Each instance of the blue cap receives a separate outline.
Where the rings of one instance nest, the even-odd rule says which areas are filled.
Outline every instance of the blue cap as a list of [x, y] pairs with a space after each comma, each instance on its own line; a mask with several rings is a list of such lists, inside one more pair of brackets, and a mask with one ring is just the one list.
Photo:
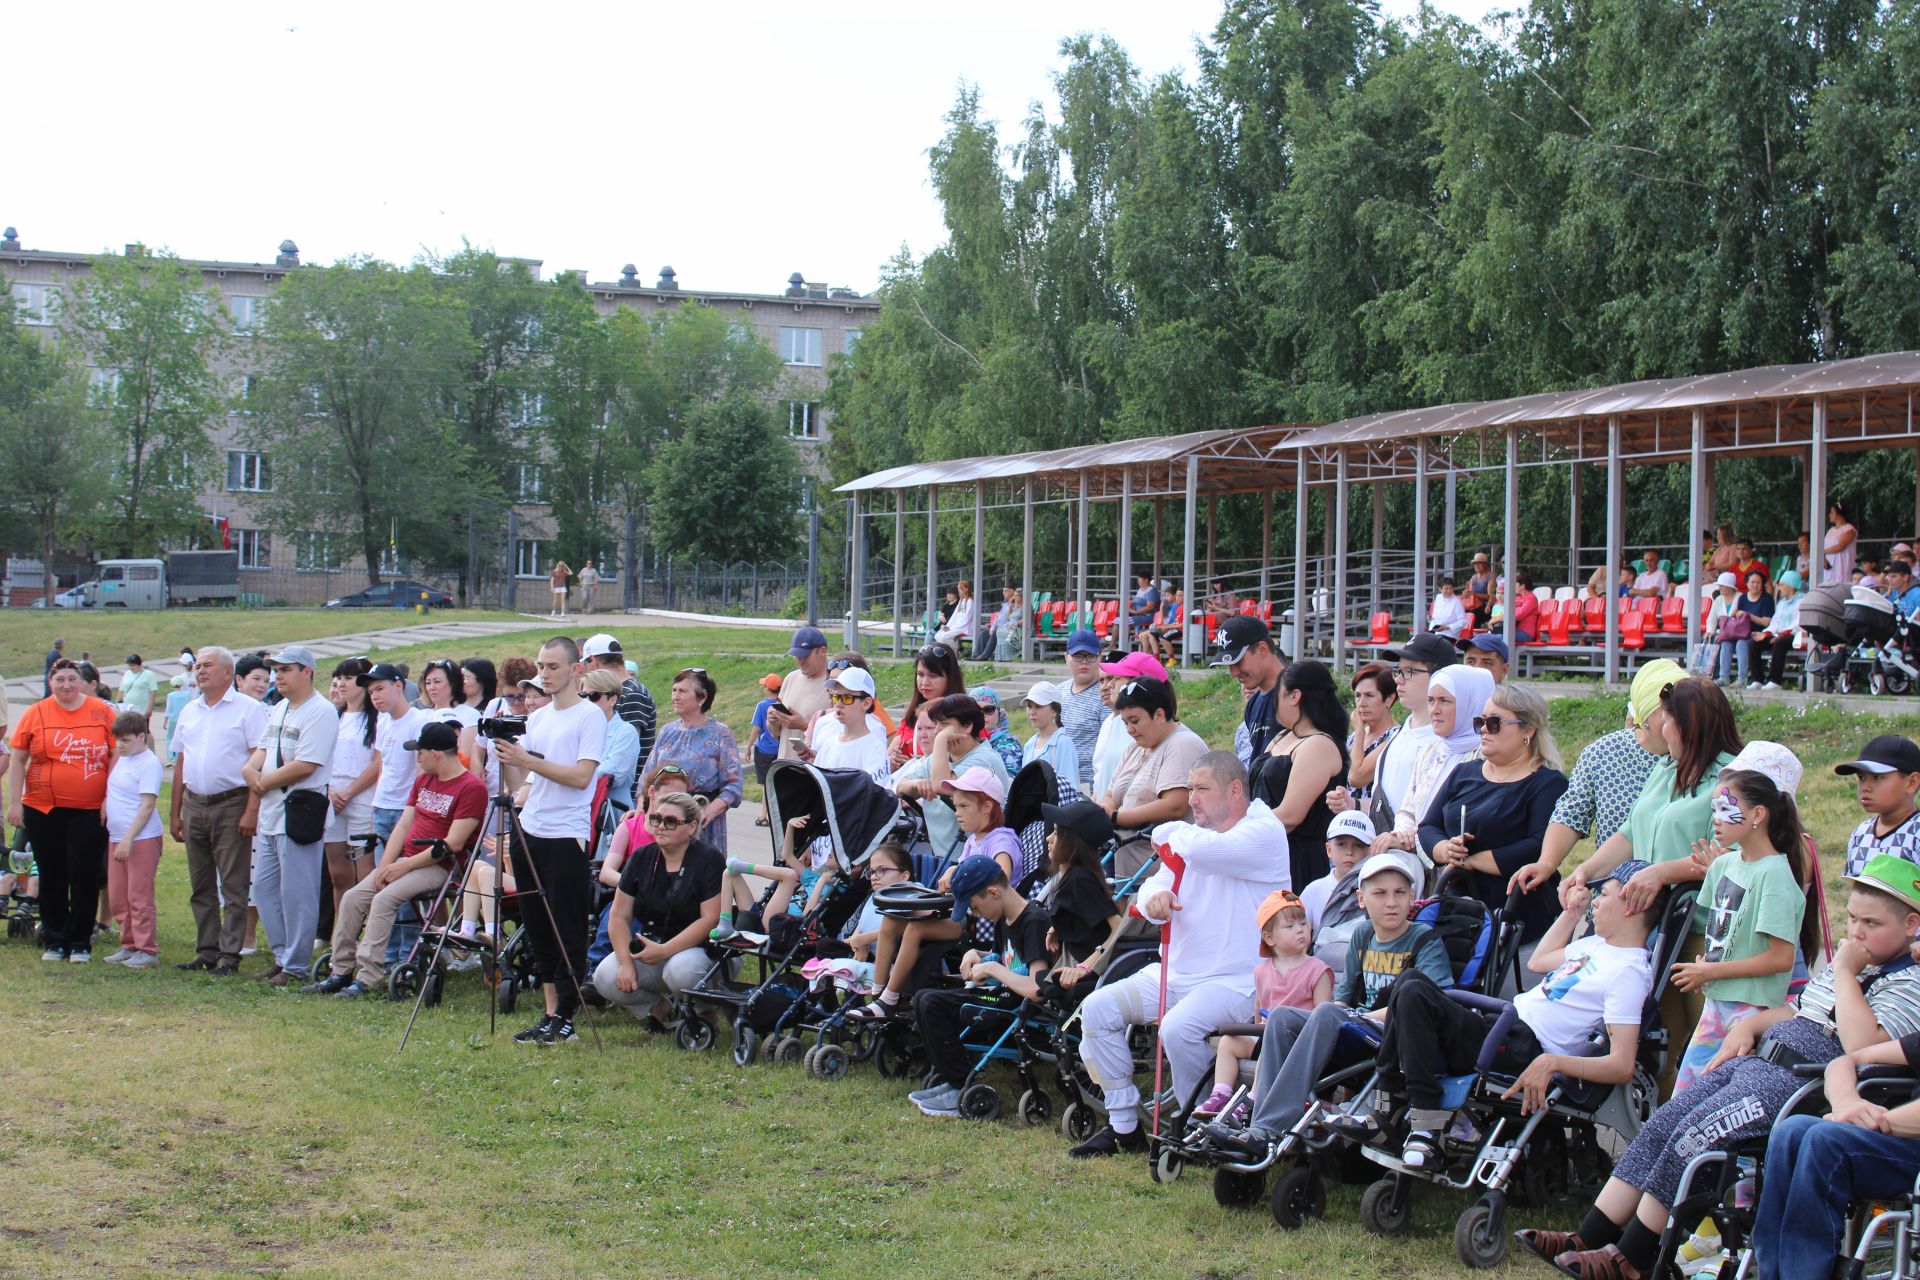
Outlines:
[[1591, 888], [1597, 892], [1600, 886], [1610, 880], [1616, 881], [1624, 888], [1630, 879], [1641, 871], [1648, 869], [1652, 864], [1644, 860], [1636, 859], [1627, 859], [1614, 868], [1609, 874], [1590, 884]]
[[803, 659], [816, 649], [827, 648], [827, 639], [819, 628], [811, 626], [802, 626], [794, 632], [789, 652], [790, 656]]
[[998, 880], [1004, 879], [1004, 873], [996, 860], [987, 856], [977, 855], [963, 859], [955, 868], [949, 882], [949, 888], [954, 897], [953, 921], [962, 922], [968, 917], [971, 898]]
[[1503, 662], [1510, 661], [1510, 651], [1503, 637], [1495, 632], [1483, 632], [1459, 643], [1462, 649], [1471, 648], [1495, 654]]
[[1100, 650], [1100, 642], [1095, 632], [1089, 629], [1082, 629], [1074, 632], [1067, 638], [1066, 651], [1069, 655], [1078, 654], [1098, 654]]

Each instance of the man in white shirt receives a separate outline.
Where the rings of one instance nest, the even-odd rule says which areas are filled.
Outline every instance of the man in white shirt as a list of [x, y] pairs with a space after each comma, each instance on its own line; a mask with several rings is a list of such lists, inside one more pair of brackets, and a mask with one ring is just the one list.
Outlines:
[[503, 766], [526, 770], [528, 780], [519, 825], [528, 880], [544, 892], [529, 935], [534, 967], [542, 983], [545, 1017], [513, 1038], [521, 1044], [555, 1044], [575, 1039], [573, 1016], [579, 1006], [589, 938], [588, 914], [593, 892], [588, 857], [591, 834], [592, 781], [607, 739], [606, 720], [598, 708], [580, 698], [574, 671], [580, 653], [571, 638], [555, 637], [543, 646], [536, 660], [537, 677], [553, 702], [531, 714], [526, 734], [518, 741], [495, 744]]
[[[1172, 1069], [1175, 1097], [1192, 1098], [1213, 1067], [1214, 1053], [1206, 1038], [1221, 1026], [1249, 1021], [1253, 1014], [1253, 973], [1259, 959], [1260, 934], [1254, 912], [1270, 892], [1287, 886], [1289, 870], [1285, 829], [1264, 802], [1248, 799], [1246, 770], [1230, 751], [1209, 751], [1194, 764], [1186, 784], [1193, 821], [1161, 824], [1151, 834], [1163, 865], [1139, 887], [1134, 912], [1155, 924], [1171, 924], [1166, 951], [1166, 1010], [1159, 1039]], [[1102, 1090], [1110, 1123], [1069, 1153], [1077, 1158], [1145, 1151], [1127, 1029], [1155, 1020], [1162, 970], [1156, 963], [1091, 994], [1082, 1006], [1083, 1054]]]
[[1439, 593], [1433, 600], [1430, 612], [1430, 631], [1450, 639], [1456, 639], [1463, 634], [1468, 623], [1468, 615], [1463, 602], [1456, 592], [1456, 585], [1452, 577], [1442, 577], [1439, 586]]
[[[282, 700], [272, 707], [263, 737], [243, 772], [251, 791], [258, 799], [258, 833], [255, 839], [252, 883], [258, 911], [274, 950], [275, 962], [265, 980], [274, 987], [307, 980], [319, 916], [326, 797], [338, 731], [338, 713], [329, 699], [315, 694], [313, 656], [308, 648], [290, 645], [268, 659]], [[322, 799], [311, 841], [301, 842], [288, 825], [288, 796], [295, 792], [316, 793]]]
[[1658, 551], [1650, 549], [1645, 554], [1642, 570], [1637, 572], [1629, 592], [1631, 597], [1661, 599], [1667, 594], [1670, 584], [1668, 575], [1659, 565]]
[[185, 846], [197, 936], [195, 959], [176, 967], [224, 976], [237, 974], [249, 899], [252, 838], [257, 828], [259, 798], [250, 791], [244, 771], [267, 726], [268, 708], [234, 688], [234, 655], [222, 647], [200, 649], [193, 670], [201, 694], [182, 707], [174, 743], [176, 753], [169, 821], [172, 838]]

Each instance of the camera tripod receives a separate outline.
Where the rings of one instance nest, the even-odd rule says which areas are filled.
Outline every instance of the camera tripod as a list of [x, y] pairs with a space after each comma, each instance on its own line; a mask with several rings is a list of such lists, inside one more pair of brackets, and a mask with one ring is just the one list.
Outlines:
[[[516, 898], [537, 900], [557, 950], [562, 950], [560, 932], [535, 861], [525, 850], [512, 797], [503, 772], [490, 804], [499, 814], [496, 838], [497, 864], [491, 892], [494, 925], [498, 931], [503, 921], [504, 880], [509, 858], [518, 850], [523, 854], [515, 861], [516, 874], [524, 873], [531, 882], [531, 889], [516, 888]], [[489, 1037], [497, 1034], [503, 941], [496, 941], [494, 946], [483, 948], [483, 974], [488, 981]], [[424, 1001], [428, 984], [422, 980], [396, 1053], [403, 1051]], [[433, 949], [422, 969], [423, 974], [434, 972], [447, 943], [448, 929], [443, 927], [434, 941]], [[563, 955], [578, 1010], [589, 1010], [580, 983], [569, 959]], [[596, 1051], [603, 1051], [595, 1013], [585, 1015]], [[522, 918], [522, 930], [533, 927], [532, 921]], [[528, 751], [535, 759], [545, 759], [539, 753]]]

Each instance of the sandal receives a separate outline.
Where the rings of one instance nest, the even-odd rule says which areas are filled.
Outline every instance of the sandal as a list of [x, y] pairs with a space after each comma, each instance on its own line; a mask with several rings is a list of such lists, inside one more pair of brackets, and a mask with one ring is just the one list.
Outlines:
[[888, 1004], [876, 999], [849, 1012], [846, 1017], [849, 1022], [878, 1023], [888, 1021], [901, 1016], [902, 1005], [898, 1002]]

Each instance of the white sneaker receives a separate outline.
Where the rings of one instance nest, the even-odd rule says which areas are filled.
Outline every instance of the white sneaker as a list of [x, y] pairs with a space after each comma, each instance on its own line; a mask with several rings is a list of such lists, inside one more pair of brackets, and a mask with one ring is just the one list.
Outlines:
[[240, 957], [249, 957], [255, 955], [257, 951], [257, 947], [242, 947], [239, 952]]
[[65, 959], [66, 955], [60, 948], [54, 947], [50, 947], [44, 951], [41, 959], [44, 961], [61, 961]]
[[105, 958], [105, 963], [118, 965], [125, 964], [136, 952], [128, 948], [123, 947]]
[[1763, 687], [1761, 682], [1757, 681], [1749, 681], [1745, 687], [1749, 690], [1757, 690]]
[[125, 969], [132, 970], [150, 969], [155, 967], [160, 963], [156, 954], [143, 952], [135, 952], [121, 964]]
[[1776, 682], [1769, 681], [1761, 686], [1764, 690], [1778, 691], [1783, 687]]

